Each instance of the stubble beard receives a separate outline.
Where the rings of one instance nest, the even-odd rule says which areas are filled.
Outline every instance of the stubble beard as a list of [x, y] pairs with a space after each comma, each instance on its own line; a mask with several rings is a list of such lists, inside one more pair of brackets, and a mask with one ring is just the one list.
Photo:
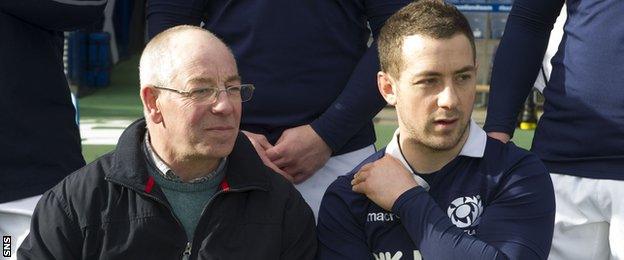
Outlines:
[[462, 138], [466, 133], [469, 121], [462, 118], [460, 120], [460, 125], [456, 128], [452, 130], [450, 134], [441, 135], [437, 133], [433, 130], [433, 122], [429, 121], [425, 127], [421, 131], [412, 129], [412, 134], [414, 143], [430, 151], [435, 153], [444, 152], [451, 150], [457, 147]]

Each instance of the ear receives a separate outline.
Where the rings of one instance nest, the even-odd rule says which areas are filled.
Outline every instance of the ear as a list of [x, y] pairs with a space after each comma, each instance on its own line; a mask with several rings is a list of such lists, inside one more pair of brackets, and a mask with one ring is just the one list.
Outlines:
[[393, 87], [397, 84], [394, 83], [394, 79], [387, 73], [380, 70], [377, 74], [377, 80], [378, 88], [381, 94], [388, 104], [393, 106], [396, 105], [396, 99], [397, 101], [396, 93], [396, 89]]
[[159, 96], [157, 90], [151, 86], [147, 85], [140, 88], [140, 95], [143, 105], [144, 112], [146, 119], [156, 124], [163, 122], [163, 118], [158, 100]]

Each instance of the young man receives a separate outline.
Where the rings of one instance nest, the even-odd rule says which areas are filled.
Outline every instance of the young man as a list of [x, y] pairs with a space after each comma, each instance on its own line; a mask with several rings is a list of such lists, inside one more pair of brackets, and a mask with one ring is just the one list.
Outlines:
[[550, 248], [555, 208], [552, 184], [543, 164], [533, 155], [511, 144], [504, 144], [494, 138], [488, 138], [483, 130], [471, 120], [476, 84], [475, 74], [476, 70], [474, 40], [468, 22], [456, 8], [443, 2], [423, 0], [409, 5], [390, 18], [382, 30], [379, 43], [382, 71], [378, 73], [378, 88], [388, 103], [396, 107], [399, 127], [388, 146], [372, 156], [349, 174], [341, 177], [330, 186], [324, 197], [319, 214], [318, 227], [321, 259], [364, 259], [373, 257], [379, 259], [546, 259]]
[[241, 103], [249, 100], [253, 91], [253, 85], [241, 84], [234, 57], [224, 43], [206, 30], [191, 26], [178, 26], [163, 32], [150, 41], [143, 52], [140, 63], [141, 96], [145, 117], [130, 125], [121, 136], [116, 150], [75, 172], [43, 196], [34, 213], [30, 234], [17, 252], [20, 259], [313, 259], [316, 252], [315, 224], [312, 212], [303, 199], [290, 183], [264, 166], [248, 139], [239, 130]]

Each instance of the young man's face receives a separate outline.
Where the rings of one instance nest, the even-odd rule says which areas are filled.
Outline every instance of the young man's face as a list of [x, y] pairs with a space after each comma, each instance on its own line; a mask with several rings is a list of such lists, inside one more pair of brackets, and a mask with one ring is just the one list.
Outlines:
[[[395, 105], [398, 115], [400, 131], [402, 139], [419, 144], [434, 151], [446, 151], [457, 147], [464, 136], [468, 134], [467, 128], [470, 120], [475, 96], [476, 78], [476, 66], [471, 45], [468, 38], [462, 34], [457, 34], [447, 39], [435, 39], [419, 35], [408, 36], [404, 39], [402, 50], [403, 65], [398, 79], [389, 80], [392, 86], [386, 88], [388, 93], [382, 93], [388, 102]], [[380, 84], [380, 90], [384, 91]]]

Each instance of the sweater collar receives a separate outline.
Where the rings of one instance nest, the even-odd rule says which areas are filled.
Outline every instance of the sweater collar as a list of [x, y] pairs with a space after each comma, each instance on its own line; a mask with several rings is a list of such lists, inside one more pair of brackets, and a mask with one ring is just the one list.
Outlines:
[[[116, 148], [112, 155], [113, 161], [110, 170], [106, 173], [106, 178], [142, 191], [147, 189], [146, 187], [153, 185], [153, 180], [150, 181], [147, 165], [146, 155], [143, 151], [142, 147], [146, 131], [146, 126], [145, 119], [141, 118], [126, 128], [120, 137]], [[224, 181], [220, 187], [228, 187], [231, 189], [240, 189], [250, 187], [256, 187], [265, 190], [269, 190], [269, 183], [267, 174], [276, 174], [269, 171], [269, 168], [264, 165], [251, 144], [244, 134], [239, 132], [232, 151], [228, 157], [228, 166], [226, 170]]]

